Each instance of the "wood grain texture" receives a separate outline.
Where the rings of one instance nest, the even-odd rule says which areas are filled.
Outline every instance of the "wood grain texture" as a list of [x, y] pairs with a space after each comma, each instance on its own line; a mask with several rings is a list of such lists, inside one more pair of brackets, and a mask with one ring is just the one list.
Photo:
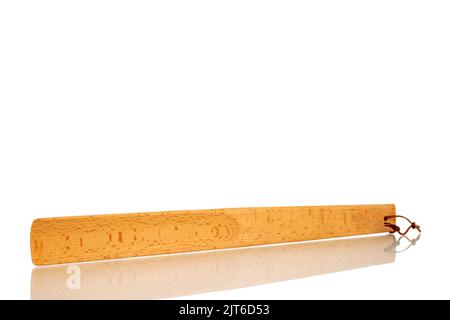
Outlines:
[[243, 208], [175, 211], [67, 217], [37, 219], [32, 223], [30, 241], [32, 261], [37, 265], [44, 265], [143, 256], [171, 253], [228, 248], [329, 238], [385, 232], [389, 231], [384, 225], [383, 216], [395, 214], [395, 205], [358, 205], [356, 206], [323, 206]]

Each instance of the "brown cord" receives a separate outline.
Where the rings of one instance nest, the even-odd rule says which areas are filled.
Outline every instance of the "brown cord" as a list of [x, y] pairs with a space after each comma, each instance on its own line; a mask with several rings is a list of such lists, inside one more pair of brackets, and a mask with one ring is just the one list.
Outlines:
[[[421, 230], [420, 226], [408, 219], [407, 217], [399, 215], [393, 215], [389, 216], [385, 216], [384, 218], [384, 222], [385, 220], [384, 226], [388, 227], [392, 229], [389, 233], [393, 233], [397, 232], [401, 235], [403, 236], [407, 234], [410, 229], [417, 229], [420, 233], [421, 231]], [[406, 230], [406, 231], [402, 233], [400, 229], [400, 227], [395, 224], [387, 222], [385, 222], [389, 219], [396, 218], [396, 217], [406, 219], [410, 224], [410, 225]]]

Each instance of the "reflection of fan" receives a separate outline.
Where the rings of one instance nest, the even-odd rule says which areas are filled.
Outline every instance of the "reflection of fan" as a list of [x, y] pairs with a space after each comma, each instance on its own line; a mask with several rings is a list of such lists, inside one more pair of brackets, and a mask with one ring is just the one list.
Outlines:
[[[156, 256], [149, 257], [43, 267], [37, 267], [32, 271], [31, 292], [31, 299], [154, 299], [169, 298], [252, 286], [314, 276], [384, 264], [394, 263], [396, 256], [395, 251], [386, 251], [385, 248], [395, 242], [395, 237], [390, 234], [371, 236], [364, 236], [340, 239], [260, 246], [242, 248]], [[79, 277], [74, 285], [70, 282], [75, 276]]]

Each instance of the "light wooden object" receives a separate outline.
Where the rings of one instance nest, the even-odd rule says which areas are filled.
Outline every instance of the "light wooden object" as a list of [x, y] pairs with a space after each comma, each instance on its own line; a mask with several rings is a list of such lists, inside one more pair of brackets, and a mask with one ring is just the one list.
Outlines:
[[395, 215], [395, 205], [359, 205], [351, 206], [267, 207], [176, 211], [67, 217], [38, 219], [32, 223], [30, 240], [32, 260], [35, 265], [44, 265], [99, 260], [205, 250], [320, 239], [327, 238], [387, 232], [390, 230], [384, 226], [384, 216]]
[[395, 249], [388, 250], [396, 241], [395, 236], [389, 235], [364, 236], [351, 238], [240, 248], [232, 250], [216, 250], [183, 254], [163, 255], [150, 257], [96, 262], [75, 265], [71, 264], [55, 266], [39, 267], [34, 268], [31, 279], [31, 298], [36, 300], [57, 299], [80, 299], [84, 300], [111, 299], [155, 299], [170, 298], [202, 293], [246, 287], [349, 270], [394, 262], [396, 255]]

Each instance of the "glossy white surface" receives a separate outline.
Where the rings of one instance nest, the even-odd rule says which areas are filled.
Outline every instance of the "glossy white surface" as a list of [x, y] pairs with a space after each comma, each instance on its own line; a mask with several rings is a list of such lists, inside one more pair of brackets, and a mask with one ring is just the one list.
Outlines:
[[[32, 219], [39, 217], [125, 212], [257, 206], [395, 203], [399, 213], [409, 216], [423, 227], [423, 234], [417, 245], [396, 256], [396, 262], [309, 277], [294, 277], [289, 280], [188, 295], [192, 298], [219, 299], [385, 298], [449, 298], [448, 251], [450, 156], [449, 146], [450, 66], [450, 5], [448, 1], [225, 1], [107, 1], [83, 0], [72, 2], [45, 1], [0, 1], [0, 226], [0, 298], [30, 299], [32, 266], [29, 251], [29, 230]], [[233, 264], [233, 270], [247, 270]], [[283, 264], [280, 269], [296, 266]]]
[[145, 258], [43, 267], [34, 269], [31, 282], [31, 298], [36, 300], [49, 299], [157, 299], [188, 296], [190, 295], [245, 287], [312, 276], [395, 262], [396, 252], [396, 239], [391, 235], [384, 236], [358, 237], [357, 238], [285, 244], [172, 255], [165, 255]]

